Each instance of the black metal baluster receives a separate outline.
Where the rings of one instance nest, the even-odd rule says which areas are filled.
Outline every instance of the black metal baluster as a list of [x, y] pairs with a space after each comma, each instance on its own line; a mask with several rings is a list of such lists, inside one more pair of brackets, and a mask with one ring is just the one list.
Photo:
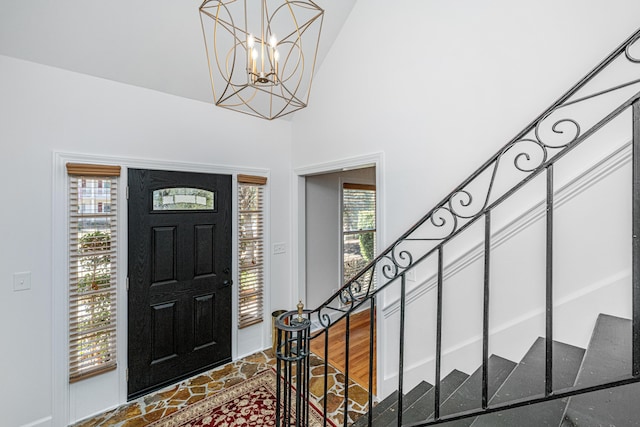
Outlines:
[[[311, 402], [310, 395], [310, 387], [311, 383], [310, 368], [311, 364], [310, 357], [310, 339], [311, 331], [310, 333], [310, 326], [305, 332], [304, 350], [305, 358], [304, 356], [305, 366], [305, 389], [306, 393], [305, 400], [305, 421], [308, 425], [309, 420], [310, 402]], [[311, 324], [311, 318], [310, 314], [308, 317], [309, 325]]]
[[295, 408], [296, 414], [296, 427], [304, 427], [303, 421], [304, 411], [302, 407], [302, 401], [301, 397], [303, 392], [303, 375], [302, 354], [303, 348], [302, 331], [299, 331], [296, 335], [296, 379], [296, 404]]
[[401, 276], [401, 287], [400, 310], [400, 319], [399, 332], [400, 336], [399, 347], [399, 368], [397, 408], [397, 425], [402, 426], [403, 398], [403, 387], [404, 367], [403, 369], [404, 358], [405, 328], [406, 293], [406, 276], [404, 272]]
[[326, 327], [324, 331], [324, 376], [324, 383], [323, 404], [324, 424], [323, 422], [324, 427], [327, 427], [327, 405], [328, 389], [327, 391], [328, 385], [328, 351], [329, 333], [329, 327]]
[[488, 368], [489, 346], [489, 319], [490, 265], [491, 235], [491, 211], [486, 211], [485, 218], [484, 273], [484, 286], [483, 317], [483, 343], [482, 366], [482, 408], [486, 409], [488, 405]]
[[345, 374], [344, 397], [344, 427], [348, 426], [349, 401], [348, 403], [349, 395], [349, 358], [350, 336], [350, 311], [345, 318], [346, 325], [345, 338]]
[[282, 361], [281, 357], [278, 357], [282, 340], [282, 331], [277, 328], [272, 332], [277, 334], [277, 345], [275, 354], [276, 360], [277, 371], [276, 382], [276, 394], [277, 398], [276, 407], [276, 427], [280, 427], [282, 423], [281, 418], [282, 386], [281, 388]]
[[373, 419], [373, 380], [374, 382], [373, 373], [373, 366], [374, 352], [375, 329], [375, 320], [376, 322], [375, 313], [375, 301], [376, 299], [374, 295], [370, 301], [370, 320], [369, 343], [369, 375], [368, 379], [369, 383], [368, 392], [368, 425], [372, 427]]
[[[289, 426], [291, 422], [292, 398], [292, 386], [293, 384], [291, 363], [288, 359], [285, 363], [285, 392], [286, 396], [285, 400], [284, 411], [286, 426]], [[290, 357], [292, 353], [291, 350], [291, 334], [288, 330], [285, 334], [285, 356]]]
[[436, 421], [440, 418], [440, 396], [441, 364], [442, 342], [442, 304], [443, 282], [443, 248], [441, 245], [438, 249], [437, 296], [437, 314], [436, 337], [436, 367], [435, 378], [434, 401], [434, 417]]
[[633, 130], [632, 163], [633, 165], [632, 190], [633, 195], [632, 208], [633, 227], [632, 254], [632, 338], [633, 342], [632, 371], [633, 376], [640, 376], [640, 100], [636, 100], [633, 104]]
[[546, 343], [545, 386], [545, 395], [548, 396], [553, 393], [553, 220], [554, 198], [553, 171], [553, 163], [547, 167], [546, 228], [546, 338], [545, 345]]

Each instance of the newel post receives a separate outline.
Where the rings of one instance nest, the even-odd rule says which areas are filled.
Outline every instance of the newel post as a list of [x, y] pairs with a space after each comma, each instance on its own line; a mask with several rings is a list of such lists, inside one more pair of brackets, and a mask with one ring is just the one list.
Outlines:
[[297, 305], [298, 311], [289, 311], [279, 316], [275, 322], [277, 336], [276, 345], [277, 384], [276, 389], [277, 394], [276, 411], [276, 427], [282, 427], [286, 426], [307, 427], [309, 418], [309, 384], [310, 374], [309, 355], [310, 321], [308, 317], [309, 311], [303, 310], [302, 301]]

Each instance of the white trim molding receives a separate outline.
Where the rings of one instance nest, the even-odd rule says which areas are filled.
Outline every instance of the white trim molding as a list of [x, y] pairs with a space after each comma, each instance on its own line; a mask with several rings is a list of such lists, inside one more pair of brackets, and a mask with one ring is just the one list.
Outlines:
[[53, 418], [51, 417], [46, 417], [34, 421], [30, 423], [22, 425], [21, 427], [50, 427], [54, 424], [52, 424]]
[[[293, 170], [292, 185], [292, 249], [292, 284], [297, 284], [297, 289], [292, 289], [292, 298], [288, 306], [293, 307], [294, 301], [301, 300], [306, 301], [306, 272], [305, 249], [306, 242], [305, 217], [305, 177], [307, 176], [370, 167], [375, 167], [376, 195], [377, 199], [376, 208], [377, 230], [376, 234], [377, 248], [383, 248], [387, 246], [385, 231], [385, 179], [384, 152], [378, 152], [361, 156], [342, 159], [329, 162], [299, 167]], [[383, 316], [377, 316], [377, 338], [380, 343], [384, 333], [382, 328]], [[377, 346], [377, 357], [380, 361], [384, 354], [382, 346]], [[377, 385], [382, 384], [382, 370], [378, 369], [377, 374]]]

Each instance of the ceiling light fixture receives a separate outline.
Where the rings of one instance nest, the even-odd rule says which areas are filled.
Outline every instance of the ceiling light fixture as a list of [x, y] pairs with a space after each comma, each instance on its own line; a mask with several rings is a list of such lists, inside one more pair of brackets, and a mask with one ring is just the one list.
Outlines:
[[215, 104], [222, 107], [270, 120], [289, 114], [307, 106], [315, 65], [324, 14], [324, 10], [310, 0], [206, 0], [199, 8]]

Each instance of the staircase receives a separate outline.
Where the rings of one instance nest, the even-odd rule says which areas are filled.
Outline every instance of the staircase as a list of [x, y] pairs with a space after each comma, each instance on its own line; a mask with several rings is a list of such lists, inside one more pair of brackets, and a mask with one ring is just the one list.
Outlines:
[[[278, 332], [277, 359], [285, 390], [295, 387], [295, 403], [290, 392], [284, 403], [285, 412], [311, 404], [308, 391], [308, 341], [323, 343], [326, 355], [330, 330], [340, 319], [346, 321], [345, 358], [349, 359], [349, 323], [352, 315], [365, 307], [377, 308], [380, 299], [398, 315], [392, 334], [397, 334], [397, 389], [375, 406], [373, 356], [369, 358], [368, 413], [355, 421], [349, 418], [349, 363], [344, 371], [343, 426], [519, 426], [608, 426], [640, 426], [640, 287], [640, 29], [620, 45], [607, 58], [539, 116], [317, 309], [287, 312], [276, 321]], [[589, 315], [597, 318], [588, 347], [583, 349], [557, 341], [558, 327], [554, 318], [558, 306], [556, 276], [557, 206], [563, 204], [562, 193], [572, 183], [562, 171], [567, 159], [585, 160], [583, 147], [593, 145], [602, 150], [601, 131], [626, 119], [631, 131], [629, 148], [632, 168], [630, 229], [625, 239], [629, 240], [631, 320], [596, 311]], [[535, 340], [522, 359], [516, 362], [489, 352], [496, 337], [489, 320], [503, 307], [495, 307], [492, 292], [495, 286], [494, 262], [497, 235], [505, 228], [498, 221], [501, 207], [517, 205], [534, 184], [542, 184], [544, 199], [526, 212], [543, 223], [543, 280], [534, 284], [545, 296], [539, 311], [544, 325], [542, 337]], [[446, 307], [451, 307], [445, 276], [452, 263], [446, 251], [468, 238], [481, 263], [481, 295], [472, 298], [481, 314], [481, 364], [470, 374], [444, 366], [445, 338], [452, 330], [442, 325]], [[408, 283], [417, 272], [427, 269], [431, 275], [422, 283], [434, 304], [420, 310], [435, 317], [433, 328], [433, 375], [415, 385], [405, 387], [407, 371], [408, 344], [417, 337], [408, 335], [408, 311], [417, 304]], [[373, 314], [369, 334], [371, 356], [375, 337]], [[327, 412], [327, 380], [320, 406]], [[304, 414], [296, 419], [295, 426], [304, 426]], [[320, 330], [309, 331], [312, 323], [320, 325]], [[507, 301], [506, 306], [519, 306], [517, 301]], [[325, 359], [324, 371], [326, 380], [329, 365]], [[607, 227], [606, 221], [595, 226]]]
[[[640, 426], [640, 412], [639, 401], [640, 384], [631, 384], [625, 386], [499, 411], [485, 415], [441, 423], [448, 427], [532, 427], [549, 426], [562, 427], [585, 426]], [[554, 341], [554, 389], [563, 390], [578, 387], [596, 386], [611, 381], [630, 377], [631, 361], [631, 320], [601, 314], [597, 321], [587, 350]], [[504, 405], [527, 398], [544, 396], [545, 338], [538, 338], [521, 361], [516, 363], [494, 355], [489, 358], [490, 392], [490, 406]], [[454, 370], [441, 381], [441, 417], [481, 408], [480, 379], [481, 369], [469, 375]], [[433, 385], [422, 383], [406, 394], [404, 399], [402, 421], [409, 425], [433, 420]], [[389, 398], [374, 407], [372, 426], [397, 427], [397, 394], [391, 394]], [[368, 417], [361, 417], [352, 427], [368, 426]]]

